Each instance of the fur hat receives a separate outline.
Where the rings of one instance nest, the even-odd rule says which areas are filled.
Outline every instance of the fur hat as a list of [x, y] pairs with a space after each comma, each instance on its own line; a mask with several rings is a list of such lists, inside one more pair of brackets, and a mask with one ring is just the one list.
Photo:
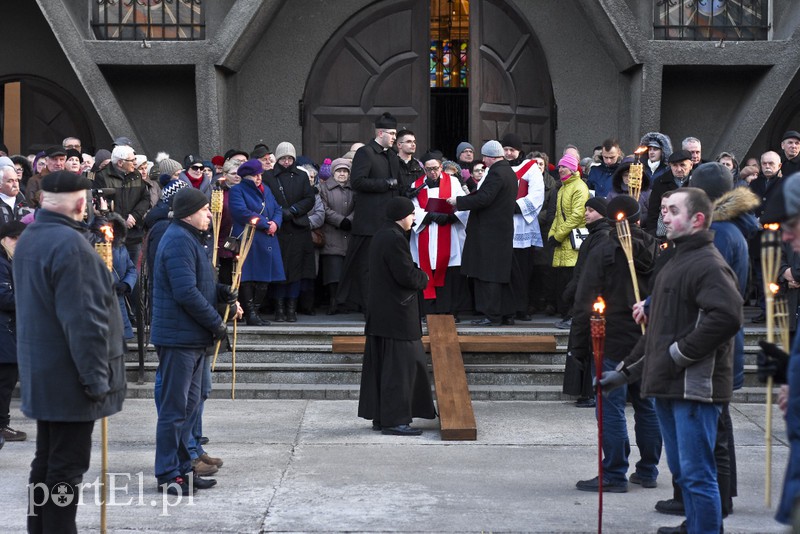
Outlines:
[[387, 203], [386, 212], [387, 219], [394, 221], [398, 221], [403, 219], [414, 212], [414, 205], [412, 201], [405, 197], [394, 197]]
[[290, 156], [294, 159], [297, 159], [295, 147], [291, 143], [287, 142], [282, 142], [278, 144], [275, 150], [274, 155], [277, 160], [285, 156]]
[[484, 156], [496, 158], [500, 158], [504, 157], [503, 148], [499, 141], [495, 140], [490, 140], [483, 145], [481, 149], [481, 155]]
[[734, 183], [733, 175], [729, 169], [723, 165], [717, 162], [708, 162], [700, 165], [694, 169], [690, 177], [689, 186], [703, 189], [712, 201], [717, 199], [727, 192], [733, 189]]
[[570, 169], [573, 173], [578, 171], [579, 166], [577, 158], [573, 154], [567, 153], [562, 156], [558, 163], [558, 167], [562, 166]]
[[192, 187], [185, 187], [176, 193], [172, 203], [173, 219], [181, 219], [190, 216], [209, 204], [209, 201], [205, 194], [199, 190]]

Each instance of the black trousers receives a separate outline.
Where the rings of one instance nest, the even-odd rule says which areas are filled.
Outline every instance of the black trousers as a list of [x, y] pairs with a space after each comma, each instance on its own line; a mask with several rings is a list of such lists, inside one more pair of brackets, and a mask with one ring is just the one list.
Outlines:
[[[28, 532], [37, 534], [66, 533], [78, 533], [75, 522], [79, 492], [78, 485], [82, 482], [83, 474], [89, 469], [94, 421], [84, 422], [56, 422], [38, 420], [37, 425], [36, 452], [31, 467], [29, 482], [34, 490], [29, 490]], [[70, 500], [70, 488], [72, 496]]]
[[5, 363], [0, 365], [0, 428], [8, 427], [10, 420], [10, 404], [12, 393], [18, 379], [18, 366], [14, 363]]
[[533, 246], [526, 248], [513, 248], [513, 254], [511, 276], [511, 287], [514, 297], [515, 311], [521, 313], [528, 313], [529, 298], [529, 286], [533, 264]]
[[484, 314], [495, 323], [499, 323], [503, 317], [513, 315], [515, 310], [513, 294], [509, 283], [490, 282], [476, 279], [474, 279], [474, 286], [475, 306], [476, 310]]

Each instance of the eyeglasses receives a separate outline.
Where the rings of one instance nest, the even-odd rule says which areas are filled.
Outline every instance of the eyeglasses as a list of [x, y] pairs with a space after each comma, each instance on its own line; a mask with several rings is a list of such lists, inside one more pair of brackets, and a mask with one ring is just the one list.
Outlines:
[[190, 168], [194, 170], [202, 170], [204, 167], [201, 165], [192, 165]]
[[485, 168], [481, 167], [477, 167], [472, 171], [475, 173], [481, 172], [485, 172]]
[[129, 162], [134, 162], [137, 160], [134, 158], [130, 159], [125, 159], [122, 161]]
[[426, 172], [434, 172], [440, 170], [441, 167], [439, 166], [435, 166], [437, 167], [426, 167], [424, 168]]

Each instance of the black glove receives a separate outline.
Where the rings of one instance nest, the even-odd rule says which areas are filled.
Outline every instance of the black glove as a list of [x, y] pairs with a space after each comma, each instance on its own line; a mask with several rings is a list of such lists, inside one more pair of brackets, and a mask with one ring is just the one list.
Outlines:
[[219, 284], [217, 291], [217, 298], [219, 302], [227, 304], [233, 304], [237, 301], [238, 297], [238, 290], [232, 288], [231, 286], [223, 284]]
[[519, 205], [515, 203], [514, 212], [516, 214], [522, 214], [521, 209]]
[[396, 178], [392, 177], [386, 179], [386, 183], [388, 184], [389, 188], [389, 190], [396, 190], [398, 186], [398, 182]]
[[449, 223], [448, 215], [447, 214], [439, 213], [432, 213], [431, 216], [431, 220], [437, 224], [442, 225], [450, 224]]
[[757, 356], [757, 375], [760, 382], [766, 383], [769, 376], [773, 377], [774, 382], [778, 384], [785, 384], [788, 382], [787, 377], [787, 372], [789, 359], [789, 355], [776, 345], [762, 340], [758, 342], [762, 349]]
[[560, 244], [555, 237], [551, 236], [550, 238], [549, 236], [547, 243], [549, 247], [554, 249], [559, 247], [561, 245]]
[[451, 224], [455, 223], [459, 221], [458, 217], [454, 214], [450, 214], [446, 217], [448, 217], [448, 221], [447, 224]]
[[118, 295], [123, 295], [127, 294], [131, 292], [131, 288], [128, 284], [122, 281], [118, 281], [114, 283], [114, 289]]
[[110, 390], [109, 384], [105, 383], [91, 383], [93, 384], [84, 385], [84, 392], [91, 401], [95, 402], [99, 402], [104, 400]]
[[339, 226], [340, 229], [346, 231], [350, 231], [352, 227], [352, 223], [349, 219], [345, 218], [341, 221], [341, 222]]
[[422, 226], [431, 224], [433, 222], [433, 214], [431, 213], [426, 213], [421, 223]]
[[[626, 384], [627, 382], [627, 377], [623, 372], [615, 370], [605, 371], [600, 379], [599, 384], [603, 392], [607, 394], [616, 389]], [[593, 385], [597, 386], [598, 384], [596, 377], [593, 382]]]
[[225, 339], [227, 335], [227, 327], [225, 323], [221, 322], [213, 331], [213, 337], [214, 341], [220, 341]]
[[283, 208], [282, 211], [283, 220], [286, 221], [293, 219], [294, 215], [290, 210], [289, 208]]

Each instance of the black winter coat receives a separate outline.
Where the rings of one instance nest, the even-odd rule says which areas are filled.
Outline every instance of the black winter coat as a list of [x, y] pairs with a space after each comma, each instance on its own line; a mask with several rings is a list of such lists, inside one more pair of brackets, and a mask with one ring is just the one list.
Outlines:
[[611, 228], [607, 219], [603, 218], [585, 226], [590, 232], [581, 245], [572, 277], [563, 292], [562, 297], [565, 302], [570, 303], [574, 300], [579, 280], [584, 269], [591, 251], [601, 243], [607, 239]]
[[493, 164], [479, 187], [474, 193], [457, 198], [456, 209], [470, 211], [463, 254], [461, 271], [464, 275], [488, 282], [510, 283], [513, 252], [513, 218], [518, 188], [518, 180], [508, 161], [502, 160]]
[[16, 326], [14, 288], [11, 263], [5, 250], [0, 247], [0, 364], [17, 364]]
[[139, 173], [135, 171], [124, 176], [110, 163], [96, 175], [95, 180], [96, 188], [115, 188], [115, 193], [113, 198], [114, 206], [114, 212], [120, 215], [125, 220], [132, 214], [137, 224], [128, 230], [126, 244], [137, 244], [142, 242], [144, 233], [143, 219], [150, 208], [150, 196], [149, 189]]
[[[353, 160], [350, 182], [354, 193], [354, 212], [352, 230], [352, 235], [372, 236], [384, 224], [386, 205], [391, 198], [399, 195], [402, 191], [399, 158], [394, 150], [390, 149], [384, 150], [374, 139], [357, 150]], [[391, 189], [388, 179], [398, 180], [397, 186]]]
[[282, 210], [282, 220], [277, 235], [285, 274], [286, 282], [315, 278], [315, 259], [308, 213], [314, 208], [316, 192], [309, 182], [308, 174], [293, 165], [287, 168], [277, 164], [263, 175], [264, 184], [269, 187], [272, 194]]
[[411, 256], [408, 238], [402, 228], [396, 222], [384, 220], [383, 227], [376, 233], [371, 242], [369, 254], [369, 299], [366, 318], [365, 334], [401, 340], [416, 340], [421, 338], [421, 330], [418, 299], [418, 293], [427, 286], [428, 276], [415, 265]]
[[[663, 174], [654, 181], [650, 195], [646, 224], [643, 225], [651, 235], [656, 235], [659, 217], [661, 212], [661, 199], [665, 192], [674, 190], [678, 188], [673, 173], [670, 171]], [[685, 183], [688, 184], [688, 176]]]

